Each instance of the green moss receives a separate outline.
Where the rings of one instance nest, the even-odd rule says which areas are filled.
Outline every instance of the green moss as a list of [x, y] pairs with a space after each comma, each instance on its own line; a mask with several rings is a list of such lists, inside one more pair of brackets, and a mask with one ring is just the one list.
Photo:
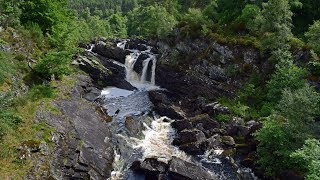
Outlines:
[[216, 116], [216, 120], [220, 122], [229, 122], [232, 118], [232, 116], [228, 114], [219, 114]]

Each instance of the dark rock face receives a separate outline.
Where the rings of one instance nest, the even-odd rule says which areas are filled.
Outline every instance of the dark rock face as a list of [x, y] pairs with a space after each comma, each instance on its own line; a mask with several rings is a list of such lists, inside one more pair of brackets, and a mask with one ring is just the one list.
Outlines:
[[111, 59], [115, 60], [124, 64], [126, 56], [130, 54], [130, 52], [122, 49], [116, 46], [116, 44], [113, 44], [110, 42], [109, 41], [107, 45], [107, 43], [102, 41], [97, 41], [92, 51], [100, 55], [109, 59]]
[[45, 120], [48, 125], [56, 130], [54, 134], [53, 140], [55, 144], [53, 152], [52, 162], [50, 164], [51, 176], [57, 179], [105, 179], [109, 177], [112, 169], [113, 155], [113, 151], [111, 139], [111, 134], [106, 123], [103, 119], [101, 114], [95, 110], [95, 106], [88, 102], [81, 100], [81, 96], [86, 94], [85, 89], [90, 89], [91, 83], [88, 77], [79, 75], [77, 78], [79, 80], [76, 84], [71, 93], [71, 97], [67, 99], [63, 99], [52, 102], [52, 106], [59, 110], [59, 114], [53, 114], [42, 109], [37, 112], [36, 119], [38, 121]]
[[[124, 67], [122, 67], [113, 63], [112, 61], [101, 56], [96, 57], [89, 53], [85, 56], [79, 56], [73, 63], [74, 65], [78, 65], [81, 70], [88, 73], [93, 80], [93, 82], [97, 87], [102, 88], [109, 86], [113, 86], [124, 89], [130, 90], [134, 90], [137, 89], [130, 84], [130, 83], [125, 80], [125, 71]], [[87, 98], [92, 99], [92, 96]]]
[[169, 167], [169, 171], [174, 179], [179, 180], [186, 180], [184, 179], [201, 180], [208, 179], [213, 180], [217, 179], [214, 175], [210, 174], [205, 168], [201, 167], [198, 166], [192, 163], [187, 162], [182, 160], [178, 158], [173, 158]]
[[200, 75], [193, 75], [183, 71], [167, 65], [158, 65], [156, 71], [156, 83], [162, 87], [168, 89], [168, 90], [177, 94], [182, 97], [195, 98], [199, 96], [206, 97], [210, 97], [211, 100], [220, 95], [230, 96], [231, 95], [227, 88], [220, 87], [218, 82], [211, 80], [207, 77]]
[[145, 176], [145, 179], [156, 180], [154, 179], [163, 180], [169, 179], [178, 180], [213, 180], [217, 179], [216, 177], [208, 172], [208, 170], [203, 167], [190, 162], [185, 161], [181, 159], [174, 157], [173, 158], [168, 164], [158, 161], [157, 159], [149, 158], [141, 162], [137, 161], [132, 164], [131, 169], [138, 172], [142, 172]]
[[166, 116], [172, 119], [183, 119], [185, 115], [185, 113], [179, 106], [175, 105], [175, 100], [176, 100], [173, 94], [169, 92], [165, 91], [151, 91], [150, 90], [149, 95], [151, 101], [154, 105], [154, 111], [158, 113], [158, 114], [162, 116]]

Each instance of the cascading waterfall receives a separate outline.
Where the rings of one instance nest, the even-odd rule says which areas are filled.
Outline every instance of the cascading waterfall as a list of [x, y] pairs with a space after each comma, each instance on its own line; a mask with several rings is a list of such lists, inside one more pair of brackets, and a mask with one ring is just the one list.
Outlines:
[[[199, 166], [207, 168], [209, 173], [217, 172], [216, 176], [220, 179], [235, 179], [223, 173], [227, 171], [222, 162], [218, 157], [224, 150], [215, 150], [209, 151], [201, 157], [194, 157], [186, 154], [177, 147], [172, 145], [176, 132], [171, 126], [172, 120], [166, 117], [161, 117], [154, 113], [150, 116], [153, 105], [149, 98], [148, 90], [156, 90], [161, 88], [156, 86], [155, 78], [156, 74], [156, 64], [157, 62], [156, 55], [151, 52], [151, 47], [146, 46], [147, 50], [142, 51], [134, 49], [126, 49], [131, 52], [125, 59], [125, 64], [115, 62], [125, 68], [126, 72], [126, 80], [139, 90], [133, 91], [129, 91], [113, 87], [109, 87], [104, 90], [101, 95], [104, 99], [104, 108], [107, 109], [108, 115], [112, 116], [114, 120], [110, 124], [110, 128], [114, 132], [113, 141], [115, 145], [115, 157], [113, 165], [114, 169], [109, 180], [127, 179], [131, 180], [144, 179], [130, 170], [131, 165], [136, 161], [142, 161], [147, 158], [153, 158], [160, 162], [168, 164], [174, 156], [179, 158], [187, 162], [193, 163]], [[141, 131], [139, 135], [129, 133], [126, 129], [128, 124], [127, 119], [128, 117], [134, 120], [133, 124], [137, 124], [141, 123]], [[134, 70], [136, 63], [142, 63], [142, 68], [140, 73]], [[118, 48], [125, 49], [126, 47], [127, 40], [117, 44]], [[141, 62], [139, 58], [142, 54], [148, 57]], [[152, 65], [150, 69], [150, 62]], [[243, 171], [247, 171], [245, 168]]]
[[[125, 64], [126, 72], [126, 80], [139, 89], [141, 87], [145, 88], [148, 86], [155, 86], [155, 81], [156, 61], [157, 63], [156, 57], [157, 56], [152, 53], [151, 52], [151, 47], [147, 46], [146, 45], [147, 50], [141, 51], [133, 49], [127, 49], [132, 52], [130, 54], [126, 56]], [[142, 69], [141, 76], [139, 76], [139, 73], [134, 71], [134, 68], [141, 54], [147, 54], [149, 57], [142, 62]], [[151, 61], [152, 61], [152, 64], [150, 82], [147, 81], [148, 77], [147, 78], [148, 72], [148, 68]], [[124, 41], [117, 44], [117, 48], [118, 47], [122, 49], [125, 49], [127, 41]]]
[[140, 53], [139, 52], [136, 52], [132, 53], [130, 55], [126, 56], [125, 64], [126, 72], [126, 80], [132, 84], [134, 85], [135, 84], [138, 82], [139, 82], [139, 78], [137, 73], [134, 71], [134, 67], [136, 62], [139, 57]]
[[145, 83], [146, 81], [147, 76], [147, 72], [149, 64], [149, 63], [151, 60], [150, 56], [148, 59], [147, 57], [147, 59], [143, 61], [143, 66], [142, 73], [140, 81], [141, 83]]

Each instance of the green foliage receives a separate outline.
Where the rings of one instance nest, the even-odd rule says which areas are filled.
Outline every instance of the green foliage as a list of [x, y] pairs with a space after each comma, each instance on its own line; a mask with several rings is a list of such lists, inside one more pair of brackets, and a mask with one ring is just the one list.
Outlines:
[[0, 85], [6, 81], [7, 79], [8, 78], [16, 72], [16, 64], [14, 62], [12, 54], [6, 52], [2, 52], [0, 49]]
[[111, 34], [115, 37], [122, 38], [126, 38], [127, 36], [127, 29], [126, 25], [127, 21], [126, 17], [123, 16], [119, 13], [118, 13], [111, 15], [108, 19], [108, 21], [110, 25]]
[[314, 90], [314, 88], [306, 84], [305, 86], [299, 89], [295, 90], [291, 90], [285, 89], [282, 94], [282, 98], [276, 107], [277, 113], [289, 119], [292, 125], [293, 123], [295, 127], [303, 128], [308, 128], [307, 126], [313, 122], [314, 122], [314, 117], [319, 114], [320, 110], [319, 107], [320, 97], [318, 93]]
[[251, 4], [247, 4], [242, 11], [241, 15], [235, 20], [237, 24], [247, 27], [245, 28], [251, 31], [251, 32], [255, 32], [257, 31], [257, 27], [255, 22], [255, 18], [260, 15], [260, 8], [258, 6]]
[[22, 24], [34, 23], [38, 23], [41, 28], [42, 32], [51, 32], [51, 28], [58, 22], [62, 19], [64, 18], [64, 9], [61, 8], [65, 5], [65, 0], [26, 0], [22, 2], [20, 6], [21, 10], [20, 20]]
[[209, 22], [207, 18], [202, 13], [200, 9], [195, 9], [191, 8], [187, 11], [189, 12], [183, 16], [180, 23], [182, 34], [187, 37], [196, 37], [203, 34], [204, 35], [205, 35], [204, 33], [208, 26], [209, 26]]
[[51, 79], [52, 77], [53, 76], [58, 79], [65, 75], [69, 74], [71, 71], [69, 65], [70, 64], [72, 59], [72, 55], [70, 52], [64, 51], [60, 51], [58, 52], [53, 50], [49, 52], [37, 62], [34, 68], [34, 70], [39, 76], [44, 78], [47, 79]]
[[272, 73], [271, 79], [267, 82], [267, 97], [268, 101], [275, 104], [281, 99], [282, 93], [284, 89], [293, 90], [291, 91], [296, 90], [305, 86], [306, 81], [303, 79], [306, 75], [306, 70], [297, 66], [293, 64], [290, 53], [281, 51], [276, 51], [278, 52], [276, 56], [275, 56], [278, 60], [279, 58], [279, 62], [276, 66], [276, 70], [273, 75]]
[[167, 36], [171, 31], [175, 25], [176, 21], [173, 15], [169, 14], [165, 8], [157, 5], [156, 6], [140, 7], [136, 9], [131, 13], [130, 14], [128, 18], [128, 34], [131, 36], [146, 37], [150, 38], [151, 37], [158, 37], [158, 38]]
[[20, 25], [19, 16], [21, 12], [19, 8], [18, 7], [20, 3], [20, 0], [10, 0], [12, 1], [1, 0], [0, 3], [0, 26], [5, 27], [14, 27]]
[[309, 26], [315, 21], [320, 19], [320, 15], [319, 2], [318, 0], [303, 0], [302, 3], [303, 3], [302, 7], [294, 8], [293, 9], [294, 14], [293, 21], [294, 26], [293, 27], [293, 31], [296, 35], [303, 36], [304, 32], [306, 32], [307, 31]]
[[214, 22], [217, 22], [218, 20], [218, 13], [217, 11], [218, 5], [216, 1], [217, 0], [212, 0], [205, 8], [203, 12], [204, 15]]
[[257, 153], [259, 157], [258, 163], [265, 171], [268, 176], [274, 176], [278, 175], [285, 170], [292, 168], [294, 161], [290, 158], [290, 154], [299, 146], [301, 142], [297, 143], [297, 138], [294, 133], [286, 124], [286, 119], [281, 116], [272, 115], [264, 120], [263, 126], [255, 135], [257, 140], [260, 142], [257, 148]]
[[223, 24], [229, 24], [234, 21], [237, 17], [239, 17], [242, 11], [246, 4], [246, 0], [218, 0], [217, 2], [218, 6], [217, 13], [218, 11], [218, 16], [219, 24], [225, 25]]
[[305, 175], [306, 180], [318, 180], [320, 176], [320, 144], [319, 140], [313, 139], [307, 139], [304, 145], [301, 149], [297, 150], [291, 154], [291, 158], [293, 158], [297, 165], [298, 164], [306, 173], [306, 177]]
[[220, 122], [229, 122], [231, 119], [232, 118], [231, 115], [227, 114], [218, 114], [215, 119]]
[[287, 43], [292, 36], [291, 30], [292, 24], [292, 13], [290, 9], [289, 0], [270, 0], [266, 3], [262, 3], [263, 7], [261, 14], [261, 16], [257, 16], [256, 22], [260, 27], [260, 31], [263, 35], [263, 45], [264, 49], [275, 50], [280, 49], [284, 49], [288, 48]]
[[315, 52], [320, 53], [320, 20], [316, 21], [315, 21], [313, 25], [310, 26], [308, 31], [305, 35], [307, 38], [309, 44], [314, 48]]
[[34, 86], [33, 86], [31, 90], [28, 93], [28, 98], [32, 101], [36, 101], [40, 100], [44, 98], [53, 98], [55, 94], [54, 91], [54, 90], [51, 86], [47, 85], [36, 85]]

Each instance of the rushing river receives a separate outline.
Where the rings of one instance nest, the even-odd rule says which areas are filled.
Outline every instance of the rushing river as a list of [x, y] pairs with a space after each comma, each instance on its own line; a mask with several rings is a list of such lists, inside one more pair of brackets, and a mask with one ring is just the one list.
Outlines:
[[[128, 49], [126, 45], [127, 41], [123, 41], [116, 44], [120, 48], [125, 49], [130, 51], [125, 60], [125, 64], [114, 62], [126, 69], [126, 80], [138, 89], [133, 91], [121, 89], [114, 87], [107, 87], [102, 91], [101, 96], [103, 100], [103, 105], [109, 116], [113, 117], [113, 122], [109, 124], [113, 134], [113, 142], [115, 146], [115, 157], [113, 165], [114, 170], [111, 175], [111, 180], [122, 179], [146, 179], [145, 175], [134, 171], [130, 169], [131, 165], [137, 161], [142, 161], [147, 158], [152, 158], [157, 160], [158, 162], [169, 163], [172, 158], [176, 157], [190, 163], [200, 166], [210, 173], [217, 179], [239, 179], [238, 172], [232, 171], [230, 165], [226, 165], [225, 160], [218, 158], [219, 153], [224, 150], [215, 150], [208, 152], [202, 156], [194, 157], [186, 154], [177, 147], [171, 145], [176, 134], [175, 130], [169, 125], [175, 120], [165, 117], [161, 117], [152, 111], [153, 105], [150, 100], [148, 91], [161, 90], [155, 83], [157, 55], [151, 52], [151, 47], [146, 45], [143, 51], [135, 49]], [[145, 58], [142, 62], [142, 67], [141, 72], [136, 72], [134, 68], [139, 58], [143, 54]], [[247, 171], [248, 175], [252, 173], [247, 169], [238, 169], [241, 171]], [[249, 179], [256, 179], [253, 175]]]

